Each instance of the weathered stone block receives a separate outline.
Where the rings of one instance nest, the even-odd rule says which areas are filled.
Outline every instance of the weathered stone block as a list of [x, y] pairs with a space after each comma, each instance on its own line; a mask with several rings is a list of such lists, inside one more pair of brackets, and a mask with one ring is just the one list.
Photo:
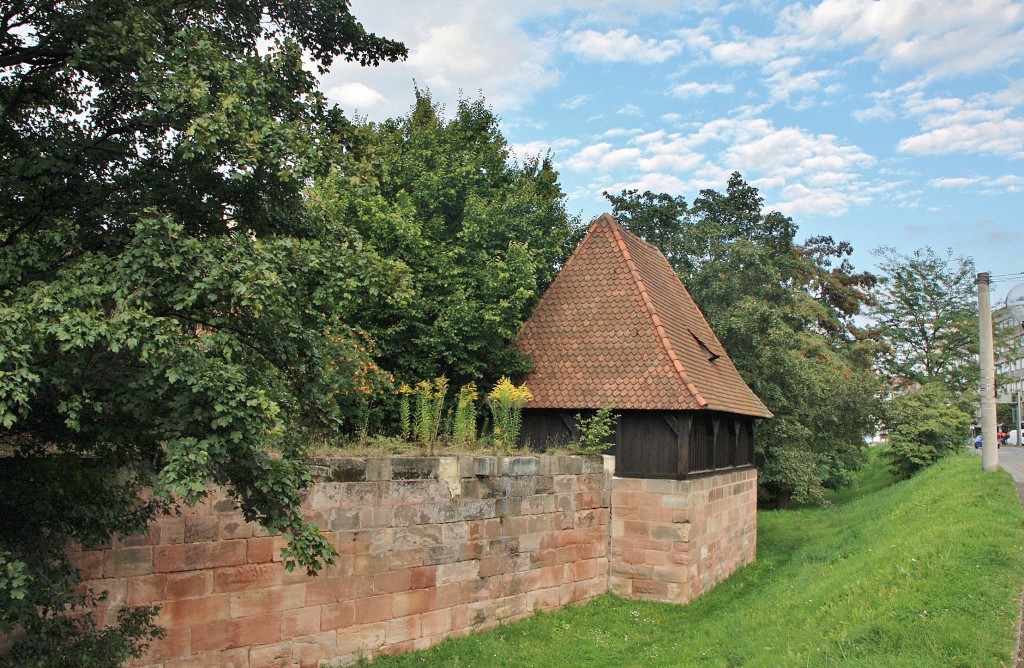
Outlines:
[[538, 457], [505, 457], [503, 463], [503, 467], [502, 474], [513, 477], [537, 475], [540, 471], [540, 463]]
[[501, 457], [475, 457], [473, 460], [473, 475], [480, 477], [491, 477], [501, 475]]
[[437, 479], [440, 464], [439, 457], [395, 457], [391, 462], [393, 480], [414, 480]]

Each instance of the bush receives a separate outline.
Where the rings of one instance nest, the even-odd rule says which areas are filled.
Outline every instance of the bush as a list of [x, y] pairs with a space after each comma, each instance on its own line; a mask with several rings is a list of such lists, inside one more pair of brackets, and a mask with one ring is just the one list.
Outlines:
[[595, 414], [588, 418], [583, 418], [581, 414], [575, 415], [579, 436], [578, 441], [569, 447], [572, 452], [580, 454], [599, 454], [613, 445], [606, 441], [607, 437], [614, 433], [617, 418], [609, 405], [598, 410]]
[[946, 385], [940, 382], [932, 382], [892, 399], [884, 407], [884, 419], [889, 431], [889, 447], [883, 454], [896, 474], [903, 477], [908, 477], [964, 446], [971, 421], [971, 415], [963, 400], [955, 396]]

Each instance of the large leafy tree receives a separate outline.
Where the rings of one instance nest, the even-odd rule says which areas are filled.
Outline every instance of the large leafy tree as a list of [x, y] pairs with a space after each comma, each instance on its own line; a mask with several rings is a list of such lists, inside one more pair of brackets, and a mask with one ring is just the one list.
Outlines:
[[565, 212], [563, 195], [549, 159], [537, 156], [518, 163], [510, 160], [509, 148], [498, 126], [498, 119], [482, 100], [460, 100], [450, 119], [425, 90], [416, 90], [416, 103], [408, 116], [359, 127], [343, 162], [315, 191], [336, 218], [355, 228], [382, 256], [402, 262], [410, 270], [410, 299], [371, 305], [360, 311], [359, 322], [373, 337], [390, 369], [409, 382], [444, 375], [456, 383], [482, 379], [486, 385], [504, 375], [513, 375], [525, 369], [525, 360], [509, 347], [526, 315], [571, 250], [570, 243], [577, 221]]
[[[117, 628], [97, 630], [83, 611], [91, 595], [75, 596], [77, 573], [64, 555], [68, 541], [98, 545], [115, 533], [138, 530], [161, 509], [203, 497], [207, 481], [227, 486], [247, 516], [290, 536], [286, 557], [313, 570], [333, 549], [298, 513], [298, 488], [308, 480], [292, 428], [327, 416], [322, 329], [327, 315], [348, 319], [356, 301], [389, 289], [394, 270], [302, 196], [307, 183], [327, 169], [326, 157], [347, 124], [316, 92], [314, 75], [303, 67], [304, 56], [323, 68], [339, 57], [371, 65], [405, 56], [403, 45], [367, 33], [349, 12], [347, 0], [209, 2], [53, 0], [6, 3], [0, 11], [0, 432], [5, 456], [0, 467], [0, 632], [20, 626], [22, 640], [5, 661], [60, 665], [112, 665], [139, 650], [136, 642], [152, 633], [152, 610], [128, 611]], [[139, 489], [152, 483], [155, 494], [145, 501]]]
[[791, 219], [777, 212], [764, 213], [761, 194], [734, 172], [724, 193], [704, 189], [689, 207], [682, 198], [626, 190], [620, 195], [607, 195], [621, 223], [639, 235], [671, 249], [668, 257], [747, 382], [777, 417], [758, 426], [757, 455], [762, 501], [784, 506], [791, 501], [820, 500], [824, 488], [842, 484], [862, 460], [863, 438], [871, 429], [878, 383], [870, 367], [870, 340], [854, 319], [868, 299], [875, 277], [854, 271], [848, 259], [850, 246], [827, 237], [815, 237], [800, 245], [795, 242], [797, 227]]
[[970, 258], [955, 255], [950, 248], [942, 255], [928, 246], [905, 255], [887, 246], [874, 251], [880, 259], [881, 281], [872, 315], [877, 321], [883, 346], [879, 358], [882, 372], [902, 386], [911, 386], [933, 381], [942, 382], [958, 395], [974, 386], [978, 377], [977, 303], [974, 265]]

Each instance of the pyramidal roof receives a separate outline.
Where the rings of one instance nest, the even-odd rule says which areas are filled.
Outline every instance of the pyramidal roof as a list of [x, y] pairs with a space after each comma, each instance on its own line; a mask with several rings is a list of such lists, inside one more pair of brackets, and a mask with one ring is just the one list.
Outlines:
[[744, 382], [713, 331], [661, 251], [625, 230], [607, 213], [596, 219], [581, 243], [541, 299], [516, 340], [516, 347], [531, 358], [534, 368], [524, 379], [534, 396], [526, 408], [593, 409], [608, 406], [618, 409], [661, 410], [712, 410], [766, 418], [773, 415]]

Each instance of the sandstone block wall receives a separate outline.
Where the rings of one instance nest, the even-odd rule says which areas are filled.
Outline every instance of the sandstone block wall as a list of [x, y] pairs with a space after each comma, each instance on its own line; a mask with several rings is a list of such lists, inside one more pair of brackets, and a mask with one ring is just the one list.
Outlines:
[[315, 483], [304, 500], [305, 515], [332, 541], [339, 553], [338, 561], [315, 578], [284, 570], [280, 554], [283, 540], [242, 519], [222, 493], [176, 517], [158, 519], [146, 535], [121, 539], [105, 549], [78, 552], [74, 558], [93, 588], [110, 592], [100, 613], [112, 618], [121, 605], [163, 604], [159, 621], [167, 630], [166, 638], [156, 643], [141, 664], [171, 668], [190, 666], [317, 666], [322, 659], [343, 664], [364, 656], [426, 648], [442, 640], [524, 617], [539, 609], [550, 609], [587, 600], [607, 592], [610, 478], [600, 457], [461, 457], [346, 458], [314, 463]]
[[304, 513], [338, 548], [338, 561], [314, 578], [284, 569], [280, 554], [285, 541], [244, 520], [221, 492], [179, 516], [157, 519], [145, 535], [121, 538], [102, 549], [74, 552], [73, 557], [92, 589], [109, 593], [98, 614], [110, 622], [124, 605], [159, 604], [167, 635], [137, 664], [165, 668], [224, 666], [240, 667], [345, 665], [359, 658], [418, 649], [544, 610], [582, 602], [610, 591], [628, 597], [686, 603], [754, 558], [756, 543], [756, 471], [749, 469], [684, 481], [612, 478], [613, 458], [540, 456], [524, 457], [346, 457], [313, 462], [316, 481], [304, 498]]
[[612, 592], [625, 597], [685, 603], [724, 579], [739, 567], [754, 561], [756, 549], [756, 511], [757, 491], [756, 470], [749, 469], [688, 480], [668, 480], [617, 478], [612, 479], [612, 513], [609, 587]]

